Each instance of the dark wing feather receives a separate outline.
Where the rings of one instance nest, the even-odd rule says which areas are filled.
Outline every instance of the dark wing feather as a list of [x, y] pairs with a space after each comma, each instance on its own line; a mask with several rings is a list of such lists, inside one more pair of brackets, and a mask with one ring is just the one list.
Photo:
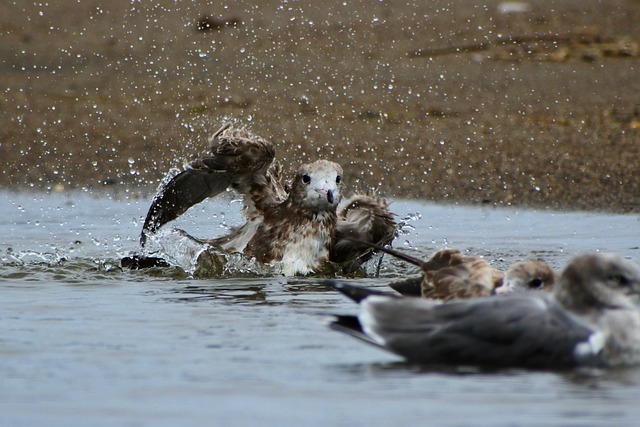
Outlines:
[[423, 276], [415, 276], [399, 281], [390, 283], [389, 286], [396, 291], [402, 295], [406, 296], [410, 296], [419, 297], [422, 295], [422, 284], [424, 279]]
[[199, 169], [191, 168], [181, 172], [167, 183], [154, 198], [145, 220], [140, 238], [141, 246], [145, 245], [147, 234], [155, 232], [165, 224], [177, 218], [194, 205], [201, 202], [207, 198], [213, 197], [226, 189], [231, 184], [231, 178], [228, 173], [215, 171], [204, 168]]
[[334, 330], [345, 334], [360, 340], [366, 343], [378, 347], [385, 349], [377, 343], [370, 337], [364, 333], [363, 329], [357, 316], [343, 315], [335, 315], [334, 320], [329, 323], [329, 327]]
[[366, 298], [374, 295], [378, 296], [397, 297], [397, 295], [376, 290], [366, 288], [345, 282], [330, 280], [323, 280], [322, 284], [330, 286], [334, 289], [353, 300], [354, 302], [359, 303]]

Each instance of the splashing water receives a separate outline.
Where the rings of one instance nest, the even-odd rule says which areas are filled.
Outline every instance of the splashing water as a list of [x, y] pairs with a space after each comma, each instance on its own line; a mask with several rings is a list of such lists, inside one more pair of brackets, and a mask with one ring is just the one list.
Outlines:
[[239, 253], [229, 253], [191, 236], [185, 231], [172, 227], [165, 227], [149, 238], [149, 244], [146, 254], [159, 257], [178, 267], [182, 268], [188, 274], [193, 277], [235, 277], [248, 276], [252, 277], [276, 275], [278, 270], [270, 266], [259, 263], [253, 258], [246, 257]]

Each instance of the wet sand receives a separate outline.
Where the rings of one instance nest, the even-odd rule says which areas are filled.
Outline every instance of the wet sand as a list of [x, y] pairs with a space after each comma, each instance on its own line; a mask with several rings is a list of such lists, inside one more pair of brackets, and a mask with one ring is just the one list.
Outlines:
[[402, 6], [391, 2], [322, 2], [241, 1], [226, 5], [163, 0], [147, 4], [127, 0], [78, 2], [65, 0], [44, 7], [16, 1], [4, 6], [0, 21], [0, 187], [20, 190], [127, 189], [145, 194], [153, 192], [166, 171], [183, 163], [206, 149], [206, 136], [226, 120], [237, 120], [275, 143], [278, 156], [292, 169], [301, 162], [330, 157], [342, 163], [349, 182], [358, 189], [375, 185], [384, 196], [445, 202], [480, 203], [548, 208], [640, 212], [640, 2], [633, 0], [567, 0], [530, 2], [528, 12], [503, 13], [504, 2], [418, 2]]

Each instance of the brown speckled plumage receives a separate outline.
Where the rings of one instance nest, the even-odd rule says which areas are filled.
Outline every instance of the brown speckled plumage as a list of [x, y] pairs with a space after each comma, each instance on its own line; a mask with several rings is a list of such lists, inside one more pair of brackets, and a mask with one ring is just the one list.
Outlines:
[[494, 268], [482, 257], [465, 255], [457, 249], [446, 248], [436, 251], [428, 260], [423, 261], [390, 249], [382, 248], [387, 252], [420, 267], [423, 275], [411, 278], [389, 284], [393, 289], [404, 295], [421, 296], [432, 299], [446, 300], [484, 296], [531, 290], [551, 290], [557, 280], [557, 273], [547, 264], [540, 260], [523, 261], [512, 264], [506, 273]]
[[371, 243], [390, 242], [394, 236], [396, 224], [385, 200], [371, 195], [356, 195], [341, 206], [343, 187], [341, 166], [331, 161], [321, 160], [300, 166], [289, 185], [285, 185], [281, 165], [275, 158], [275, 150], [270, 142], [241, 128], [236, 128], [226, 125], [213, 135], [210, 141], [211, 153], [193, 162], [190, 167], [173, 178], [163, 187], [152, 203], [144, 225], [141, 240], [143, 246], [147, 234], [152, 234], [166, 223], [176, 218], [192, 206], [209, 197], [213, 197], [230, 187], [244, 196], [243, 213], [247, 222], [226, 235], [206, 241], [231, 252], [241, 252], [263, 263], [279, 265], [284, 275], [307, 274], [319, 270], [327, 261], [340, 262], [365, 259], [361, 256], [371, 251], [370, 246], [359, 244], [358, 239]]

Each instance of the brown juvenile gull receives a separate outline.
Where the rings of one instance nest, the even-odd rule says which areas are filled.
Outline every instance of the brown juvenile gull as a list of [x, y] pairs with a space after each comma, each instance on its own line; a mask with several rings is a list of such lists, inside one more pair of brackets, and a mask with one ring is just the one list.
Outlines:
[[523, 291], [536, 290], [550, 291], [558, 280], [558, 274], [553, 268], [543, 261], [539, 260], [529, 260], [513, 263], [505, 272], [502, 285], [498, 287], [494, 290], [495, 294], [500, 294]]
[[371, 248], [363, 243], [390, 243], [394, 236], [396, 224], [385, 200], [372, 195], [357, 195], [339, 207], [343, 194], [343, 170], [339, 164], [324, 159], [300, 166], [289, 184], [285, 184], [281, 165], [275, 158], [275, 150], [270, 142], [241, 128], [225, 125], [210, 138], [210, 153], [193, 162], [188, 168], [171, 179], [159, 192], [153, 201], [143, 226], [140, 243], [144, 247], [147, 237], [197, 203], [215, 196], [230, 187], [244, 196], [243, 214], [247, 222], [224, 236], [204, 241], [228, 252], [239, 252], [262, 263], [279, 266], [284, 275], [309, 274], [322, 269], [328, 261], [343, 263], [350, 261], [358, 266], [370, 254]]
[[511, 265], [504, 274], [499, 270], [491, 266], [485, 259], [480, 257], [463, 255], [459, 250], [448, 248], [436, 251], [426, 262], [392, 249], [380, 248], [384, 251], [420, 267], [423, 271], [421, 276], [413, 277], [389, 284], [393, 289], [403, 295], [446, 300], [534, 290], [550, 291], [557, 280], [557, 274], [548, 264], [541, 260], [532, 260], [517, 262]]
[[393, 289], [404, 295], [422, 296], [426, 298], [445, 300], [483, 296], [491, 295], [494, 289], [502, 284], [503, 275], [501, 271], [493, 267], [483, 258], [476, 256], [466, 256], [456, 249], [448, 248], [436, 251], [426, 262], [389, 248], [380, 248], [385, 252], [418, 266], [422, 271], [422, 276], [414, 277], [390, 284]]
[[452, 257], [453, 263], [449, 266], [437, 270], [425, 271], [422, 286], [422, 297], [444, 300], [478, 297], [490, 295], [496, 287], [502, 283], [502, 272], [492, 266], [483, 258], [476, 256], [465, 256], [457, 251]]
[[332, 328], [389, 351], [415, 363], [502, 367], [563, 368], [581, 366], [610, 367], [640, 365], [640, 312], [637, 305], [640, 294], [640, 269], [637, 265], [614, 254], [595, 253], [578, 256], [568, 264], [552, 292], [525, 292], [508, 294], [501, 297], [486, 297], [440, 303], [416, 297], [386, 296], [344, 283], [332, 282], [334, 287], [360, 304], [360, 313], [356, 316], [337, 316], [331, 324]]

